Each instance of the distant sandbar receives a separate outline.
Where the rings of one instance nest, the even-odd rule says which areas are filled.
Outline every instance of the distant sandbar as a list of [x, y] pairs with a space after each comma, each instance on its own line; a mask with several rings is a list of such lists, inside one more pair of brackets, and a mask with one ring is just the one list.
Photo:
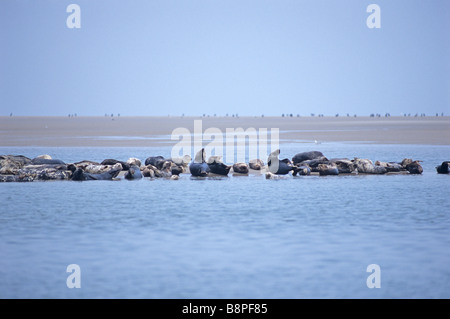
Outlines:
[[60, 147], [85, 146], [120, 147], [147, 147], [161, 145], [161, 143], [177, 143], [170, 139], [173, 130], [182, 127], [194, 133], [194, 120], [202, 120], [203, 131], [212, 127], [217, 128], [225, 133], [227, 128], [253, 128], [257, 129], [265, 128], [269, 131], [273, 128], [278, 128], [280, 133], [280, 143], [287, 142], [353, 142], [387, 144], [415, 144], [450, 145], [450, 117], [374, 117], [229, 117], [113, 117], [24, 117], [18, 116], [8, 117], [2, 116], [0, 120], [0, 146], [37, 146]]

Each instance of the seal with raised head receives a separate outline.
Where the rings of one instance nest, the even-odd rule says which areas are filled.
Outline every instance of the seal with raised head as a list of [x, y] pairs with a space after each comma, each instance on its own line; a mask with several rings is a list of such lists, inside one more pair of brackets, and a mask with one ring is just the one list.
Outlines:
[[205, 156], [206, 156], [204, 148], [203, 148], [199, 151], [198, 151], [193, 161], [189, 166], [189, 169], [192, 176], [201, 177], [206, 177], [210, 171], [210, 169], [208, 165], [205, 160]]
[[450, 172], [450, 171], [449, 167], [450, 161], [443, 161], [442, 164], [436, 167], [436, 170], [438, 174], [449, 174]]
[[301, 166], [296, 166], [293, 171], [292, 175], [295, 176], [299, 175], [302, 176], [307, 176], [311, 174], [311, 168], [307, 165], [299, 165]]
[[127, 172], [125, 173], [124, 178], [128, 180], [130, 180], [141, 179], [143, 176], [140, 169], [137, 165], [131, 165]]
[[280, 151], [281, 150], [277, 149], [270, 154], [267, 161], [267, 164], [270, 172], [274, 174], [281, 175], [285, 175], [294, 170], [294, 166], [290, 160], [288, 159], [279, 160], [278, 155], [279, 157]]
[[210, 170], [210, 173], [225, 176], [227, 176], [232, 166], [226, 165], [226, 164], [222, 162], [222, 160], [221, 156], [212, 156], [208, 159], [207, 163]]
[[416, 160], [406, 165], [406, 170], [411, 174], [421, 174], [423, 173], [423, 169], [421, 165], [420, 166], [420, 161]]

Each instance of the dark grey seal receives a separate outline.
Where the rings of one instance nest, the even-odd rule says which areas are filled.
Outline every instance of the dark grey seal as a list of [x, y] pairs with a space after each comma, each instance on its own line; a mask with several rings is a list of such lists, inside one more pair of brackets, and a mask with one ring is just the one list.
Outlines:
[[131, 166], [127, 163], [123, 161], [119, 161], [114, 159], [105, 159], [99, 164], [104, 165], [114, 165], [118, 163], [120, 163], [122, 165], [122, 169], [123, 171], [127, 171], [130, 167]]
[[39, 158], [35, 158], [31, 160], [31, 164], [34, 165], [45, 165], [50, 164], [57, 165], [55, 164], [64, 165], [66, 164], [61, 160], [55, 159], [53, 159]]
[[449, 165], [450, 161], [443, 161], [442, 164], [436, 167], [436, 170], [438, 174], [449, 174], [450, 172]]
[[130, 180], [141, 179], [143, 176], [141, 172], [139, 167], [135, 165], [132, 165], [125, 174], [124, 178], [128, 180]]
[[297, 164], [308, 160], [312, 160], [321, 158], [325, 158], [325, 156], [319, 151], [311, 151], [307, 152], [304, 152], [296, 154], [292, 159], [293, 164]]
[[290, 160], [288, 159], [279, 160], [278, 155], [279, 155], [281, 150], [277, 149], [269, 155], [267, 162], [268, 167], [270, 172], [277, 175], [285, 175], [294, 170], [294, 166]]
[[205, 160], [205, 153], [204, 149], [203, 149], [198, 152], [197, 153], [195, 157], [193, 162], [190, 164], [189, 169], [192, 176], [201, 177], [206, 177], [210, 171], [210, 169], [208, 165]]
[[331, 165], [327, 164], [319, 164], [317, 168], [320, 176], [337, 175], [339, 175], [339, 172], [338, 167], [332, 164]]
[[210, 170], [210, 173], [225, 176], [227, 176], [232, 166], [223, 163], [220, 156], [212, 156], [208, 159], [207, 163]]
[[296, 166], [293, 171], [292, 175], [295, 176], [299, 175], [302, 176], [307, 176], [311, 174], [311, 168], [309, 166], [305, 165], [299, 165], [301, 166]]
[[165, 160], [163, 156], [150, 156], [152, 157], [148, 157], [145, 161], [145, 166], [150, 165], [157, 167], [158, 169], [162, 169], [161, 168]]
[[71, 180], [76, 181], [98, 180], [111, 180], [116, 177], [117, 177], [121, 170], [121, 168], [119, 167], [115, 167], [110, 170], [106, 172], [99, 174], [92, 174], [84, 172], [81, 168], [76, 168], [74, 172], [72, 173]]

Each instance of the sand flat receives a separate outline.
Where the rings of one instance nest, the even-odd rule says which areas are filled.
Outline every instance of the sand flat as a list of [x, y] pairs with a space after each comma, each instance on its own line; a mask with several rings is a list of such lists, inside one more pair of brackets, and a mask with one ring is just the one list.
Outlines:
[[105, 147], [122, 146], [154, 146], [163, 143], [170, 143], [174, 144], [178, 141], [171, 141], [171, 134], [175, 128], [185, 128], [194, 133], [194, 120], [202, 120], [202, 131], [214, 127], [225, 133], [227, 128], [259, 129], [265, 128], [270, 132], [271, 127], [279, 129], [280, 135], [280, 143], [289, 141], [306, 142], [354, 142], [396, 144], [417, 144], [450, 145], [450, 117], [383, 117], [379, 118], [363, 117], [295, 117], [291, 118], [281, 117], [147, 117], [58, 117], [22, 117], [18, 116], [8, 117], [2, 116], [0, 120], [0, 146], [54, 146], [58, 147], [85, 146], [101, 146]]

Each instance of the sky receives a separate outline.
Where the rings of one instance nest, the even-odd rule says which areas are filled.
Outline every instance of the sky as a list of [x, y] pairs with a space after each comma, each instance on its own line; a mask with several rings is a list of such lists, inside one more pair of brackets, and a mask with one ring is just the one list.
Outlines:
[[[100, 116], [119, 113], [123, 116], [148, 115], [214, 115], [237, 114], [241, 116], [295, 114], [349, 114], [367, 115], [374, 113], [397, 115], [405, 113], [450, 114], [450, 1], [446, 0], [368, 0], [175, 0], [0, 0], [0, 115], [56, 115]], [[72, 2], [80, 7], [80, 28], [68, 28], [67, 19], [72, 13], [65, 10]], [[368, 28], [369, 4], [377, 4], [380, 9], [380, 28]]]

